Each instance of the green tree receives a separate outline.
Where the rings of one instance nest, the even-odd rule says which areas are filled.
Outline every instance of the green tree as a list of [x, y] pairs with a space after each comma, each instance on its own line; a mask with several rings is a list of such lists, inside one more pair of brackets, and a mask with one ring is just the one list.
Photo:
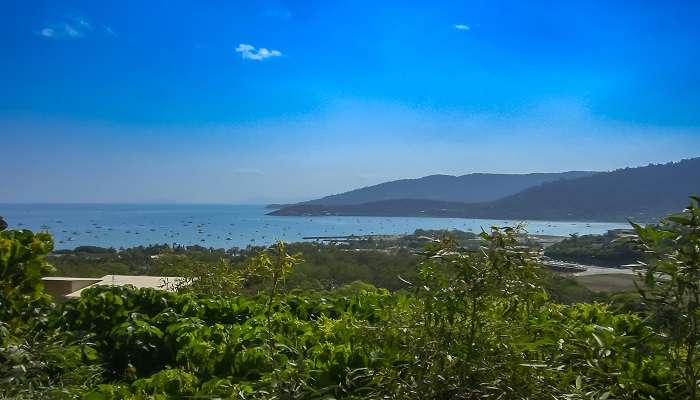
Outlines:
[[165, 254], [159, 258], [154, 268], [154, 272], [164, 276], [177, 276], [183, 279], [165, 283], [167, 288], [181, 292], [189, 292], [201, 295], [217, 296], [215, 295], [229, 296], [238, 294], [245, 281], [245, 273], [228, 259], [222, 259], [214, 263], [206, 263], [181, 254]]
[[86, 344], [86, 336], [75, 335], [50, 328], [50, 321], [54, 315], [50, 297], [43, 290], [42, 277], [53, 270], [44, 258], [53, 248], [53, 238], [47, 233], [34, 233], [28, 230], [6, 230], [6, 224], [0, 224], [0, 398], [72, 398], [98, 380], [101, 371], [96, 363], [98, 356], [94, 349]]
[[43, 292], [42, 277], [50, 273], [53, 269], [45, 260], [46, 255], [53, 249], [53, 238], [47, 233], [34, 233], [28, 230], [5, 230], [3, 227], [0, 231], [0, 320], [12, 330], [27, 322], [29, 318], [34, 316], [35, 312], [50, 303], [50, 297]]
[[678, 371], [683, 377], [688, 398], [699, 399], [700, 369], [698, 353], [700, 346], [700, 197], [693, 196], [690, 205], [681, 213], [669, 216], [657, 225], [642, 226], [632, 223], [639, 237], [638, 244], [649, 257], [643, 277], [647, 288], [641, 289], [641, 293], [646, 302], [652, 307], [656, 315], [655, 321], [660, 325], [660, 336], [666, 343], [666, 353], [672, 368]]

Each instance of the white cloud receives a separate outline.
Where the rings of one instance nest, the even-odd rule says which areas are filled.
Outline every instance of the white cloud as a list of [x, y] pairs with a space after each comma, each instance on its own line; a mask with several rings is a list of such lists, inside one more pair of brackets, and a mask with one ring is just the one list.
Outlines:
[[77, 39], [85, 37], [93, 28], [92, 24], [84, 19], [75, 17], [64, 17], [56, 22], [48, 25], [34, 32], [37, 35], [43, 38], [52, 39]]
[[241, 55], [243, 59], [247, 59], [259, 61], [269, 58], [282, 56], [281, 52], [277, 50], [269, 50], [266, 48], [261, 48], [257, 49], [253, 46], [248, 44], [239, 44], [235, 51], [242, 54]]
[[106, 35], [112, 37], [116, 37], [117, 35], [115, 31], [110, 27], [106, 25], [102, 25], [103, 29]]
[[469, 26], [465, 24], [458, 24], [454, 25], [454, 28], [458, 30], [465, 31], [466, 31], [470, 30], [470, 26]]
[[50, 38], [54, 37], [55, 33], [55, 30], [51, 28], [44, 28], [39, 31], [38, 32], [39, 35], [43, 37]]
[[37, 35], [43, 38], [50, 39], [74, 39], [83, 38], [85, 30], [82, 26], [74, 25], [70, 23], [61, 23], [48, 26], [40, 29], [34, 32]]
[[79, 31], [74, 27], [68, 24], [64, 24], [63, 31], [67, 36], [74, 38], [78, 38], [83, 36], [81, 32]]

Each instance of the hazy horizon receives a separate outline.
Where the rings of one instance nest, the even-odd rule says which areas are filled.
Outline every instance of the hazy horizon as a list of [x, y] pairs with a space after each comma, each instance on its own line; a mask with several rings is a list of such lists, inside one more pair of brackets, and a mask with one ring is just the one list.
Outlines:
[[0, 20], [0, 42], [5, 50], [0, 68], [0, 133], [2, 137], [0, 203], [105, 203], [256, 204], [298, 202], [393, 180], [439, 174], [560, 172], [574, 170], [603, 171], [700, 156], [700, 53], [699, 5], [686, 2], [551, 4], [513, 2], [364, 2], [351, 3], [273, 1], [202, 4], [195, 2], [124, 2], [108, 4], [77, 0], [63, 2], [41, 1], [8, 4]]
[[[343, 193], [354, 190], [373, 186], [390, 181], [401, 180], [410, 180], [439, 175], [458, 177], [471, 174], [481, 174], [477, 171], [464, 174], [451, 174], [443, 173], [420, 176], [391, 179], [362, 186], [353, 187], [334, 193], [323, 193], [316, 196], [309, 196], [301, 198], [284, 201], [267, 200], [244, 202], [219, 202], [215, 201], [203, 202], [194, 202], [163, 199], [151, 199], [115, 201], [104, 202], [102, 201], [57, 201], [53, 202], [31, 201], [0, 201], [0, 204], [32, 204], [77, 205], [141, 205], [224, 205], [257, 206], [266, 206], [272, 204], [282, 204], [302, 202], [319, 198]], [[556, 173], [571, 172], [575, 170], [567, 170], [563, 171], [536, 171], [521, 173], [523, 172], [500, 172], [494, 173], [488, 172], [484, 174], [511, 174], [516, 175], [546, 173]], [[599, 171], [588, 170], [588, 172], [608, 172], [613, 170], [597, 170]], [[622, 167], [640, 167], [645, 165], [634, 165]], [[667, 162], [682, 161], [680, 160], [671, 160]]]

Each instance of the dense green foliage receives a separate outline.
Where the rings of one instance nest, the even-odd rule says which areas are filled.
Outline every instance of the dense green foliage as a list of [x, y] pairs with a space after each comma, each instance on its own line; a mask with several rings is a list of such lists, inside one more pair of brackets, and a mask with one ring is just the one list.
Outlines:
[[[360, 240], [347, 244], [325, 244], [306, 242], [288, 244], [289, 251], [302, 254], [302, 260], [291, 272], [286, 282], [286, 289], [330, 290], [360, 281], [379, 288], [384, 288], [394, 291], [408, 288], [407, 282], [413, 282], [417, 274], [416, 266], [422, 258], [417, 253], [422, 252], [426, 243], [447, 238], [454, 240], [461, 246], [472, 249], [479, 249], [480, 238], [477, 234], [455, 230], [418, 230], [412, 234], [394, 237], [370, 240]], [[215, 279], [228, 269], [237, 270], [238, 266], [263, 248], [231, 249], [227, 250], [193, 246], [173, 248], [165, 244], [117, 250], [83, 246], [70, 250], [56, 251], [49, 259], [55, 268], [54, 276], [98, 277], [108, 274], [179, 276], [195, 276], [205, 279]], [[545, 273], [543, 285], [553, 298], [566, 303], [591, 300], [597, 297], [572, 279]], [[259, 287], [254, 279], [247, 282], [247, 286], [254, 289]], [[226, 285], [225, 278], [220, 284]], [[208, 278], [203, 271], [209, 272]]]
[[657, 227], [634, 225], [639, 238], [638, 242], [649, 255], [650, 260], [644, 275], [647, 289], [642, 292], [643, 297], [658, 317], [658, 327], [666, 344], [665, 350], [672, 367], [683, 376], [691, 398], [697, 399], [700, 381], [700, 370], [698, 364], [698, 354], [700, 350], [700, 207], [700, 197], [692, 197], [695, 204], [683, 213], [670, 216]]
[[[99, 277], [108, 274], [180, 276], [195, 269], [206, 269], [211, 266], [238, 265], [258, 252], [262, 248], [251, 248], [239, 250], [210, 249], [196, 246], [172, 248], [164, 245], [137, 247], [116, 251], [108, 249], [86, 253], [79, 248], [71, 251], [63, 251], [48, 258], [55, 267], [55, 276]], [[295, 243], [289, 245], [290, 251], [303, 253], [303, 260], [291, 273], [287, 281], [287, 287], [292, 288], [317, 289], [331, 289], [359, 280], [381, 287], [395, 290], [406, 286], [397, 276], [407, 279], [415, 275], [415, 266], [419, 259], [413, 250], [406, 248], [399, 248], [383, 251], [357, 251], [341, 245], [325, 245], [313, 243]], [[421, 246], [426, 241], [420, 241]]]
[[[349, 243], [327, 244], [307, 242], [289, 244], [290, 251], [302, 253], [304, 259], [291, 273], [287, 281], [287, 288], [330, 289], [357, 281], [363, 281], [378, 287], [396, 290], [407, 286], [400, 278], [409, 279], [416, 275], [417, 254], [428, 241], [451, 236], [464, 245], [479, 246], [472, 243], [479, 238], [474, 233], [455, 231], [417, 230], [414, 234], [379, 239], [371, 237]], [[77, 247], [73, 250], [56, 251], [49, 259], [55, 268], [54, 274], [59, 276], [98, 277], [108, 274], [153, 275], [182, 276], [183, 270], [203, 269], [224, 264], [236, 265], [259, 252], [262, 247], [249, 247], [245, 249], [232, 248], [227, 250], [192, 246], [171, 247], [167, 245], [151, 245], [118, 250], [87, 246]]]
[[615, 232], [609, 232], [603, 235], [584, 235], [582, 236], [574, 235], [558, 243], [551, 245], [545, 249], [545, 255], [555, 259], [590, 265], [617, 267], [624, 265], [635, 264], [643, 259], [643, 254], [637, 249], [635, 245], [630, 239]]
[[43, 258], [51, 247], [50, 236], [23, 231], [0, 231], [3, 274], [3, 310], [0, 334], [0, 397], [112, 399], [179, 398], [300, 399], [313, 398], [400, 399], [697, 399], [700, 275], [700, 211], [696, 200], [684, 213], [670, 217], [657, 226], [634, 226], [648, 261], [647, 284], [637, 313], [599, 303], [562, 305], [546, 293], [538, 248], [523, 246], [516, 228], [495, 228], [481, 234], [480, 249], [466, 248], [450, 238], [430, 243], [421, 254], [421, 262], [403, 290], [397, 293], [359, 283], [331, 290], [303, 290], [287, 287], [295, 269], [303, 265], [299, 254], [282, 243], [249, 256], [237, 264], [226, 260], [208, 272], [204, 263], [180, 254], [160, 256], [155, 260], [180, 260], [173, 265], [202, 282], [172, 292], [126, 287], [104, 287], [85, 290], [80, 299], [53, 306], [42, 293], [38, 276], [50, 270]]
[[50, 302], [50, 298], [43, 291], [41, 277], [51, 271], [51, 267], [44, 259], [53, 247], [52, 237], [45, 233], [34, 234], [26, 230], [5, 230], [6, 225], [0, 223], [0, 398], [72, 398], [86, 391], [100, 380], [101, 368], [93, 362], [98, 358], [97, 353], [79, 332], [70, 332], [48, 327], [49, 321], [55, 319], [60, 315]]
[[12, 329], [17, 328], [21, 321], [28, 318], [27, 314], [47, 303], [47, 296], [43, 294], [42, 276], [46, 275], [51, 271], [51, 267], [45, 262], [44, 257], [53, 247], [52, 237], [46, 233], [33, 234], [32, 232], [24, 230], [16, 231], [12, 230], [8, 231], [3, 229], [0, 233], [0, 320]]

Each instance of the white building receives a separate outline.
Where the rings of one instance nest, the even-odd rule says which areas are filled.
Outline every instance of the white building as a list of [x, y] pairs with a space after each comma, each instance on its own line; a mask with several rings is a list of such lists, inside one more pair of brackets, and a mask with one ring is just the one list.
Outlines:
[[46, 277], [42, 278], [44, 285], [45, 291], [53, 297], [55, 301], [63, 301], [67, 299], [80, 297], [82, 291], [87, 288], [98, 286], [120, 286], [131, 285], [137, 288], [150, 288], [173, 291], [173, 285], [185, 280], [181, 277], [143, 276], [121, 275], [106, 275], [100, 278], [53, 277]]

